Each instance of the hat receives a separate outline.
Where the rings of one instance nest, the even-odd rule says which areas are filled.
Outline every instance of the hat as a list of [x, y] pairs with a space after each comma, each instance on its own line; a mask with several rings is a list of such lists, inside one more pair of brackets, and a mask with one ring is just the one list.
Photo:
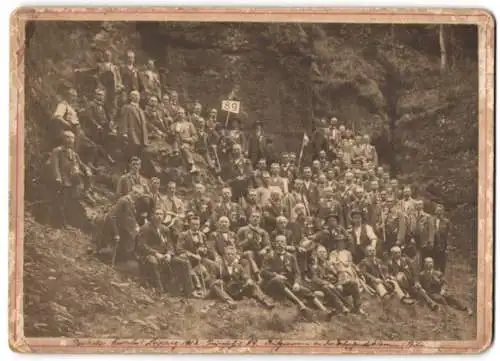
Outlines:
[[351, 216], [352, 218], [355, 214], [359, 214], [362, 218], [363, 217], [363, 213], [360, 209], [356, 208], [354, 208], [351, 212]]
[[324, 221], [326, 221], [331, 218], [333, 217], [337, 219], [337, 221], [339, 221], [339, 217], [338, 213], [334, 212], [329, 212], [331, 213], [327, 213], [327, 214], [324, 219], [326, 220]]

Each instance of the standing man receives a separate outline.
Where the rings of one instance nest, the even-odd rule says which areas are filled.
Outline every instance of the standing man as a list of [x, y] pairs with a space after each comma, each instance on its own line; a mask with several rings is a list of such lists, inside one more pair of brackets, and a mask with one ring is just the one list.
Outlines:
[[435, 263], [436, 268], [444, 274], [446, 267], [446, 260], [447, 256], [446, 254], [448, 242], [448, 236], [450, 229], [450, 222], [444, 215], [445, 210], [443, 204], [437, 204], [435, 208], [434, 225], [435, 233], [433, 258]]
[[120, 70], [122, 81], [124, 87], [124, 91], [129, 95], [132, 90], [140, 91], [140, 80], [138, 74], [138, 70], [135, 64], [135, 54], [132, 50], [128, 50], [126, 54], [126, 63]]
[[189, 172], [193, 173], [196, 169], [194, 163], [193, 154], [194, 150], [194, 146], [197, 140], [197, 133], [195, 127], [192, 123], [188, 121], [184, 108], [180, 107], [177, 112], [177, 122], [172, 125], [174, 128], [173, 133], [175, 134], [180, 150], [181, 154]]
[[103, 59], [98, 65], [99, 80], [106, 90], [106, 94], [107, 94], [105, 106], [111, 119], [114, 119], [117, 113], [118, 107], [118, 95], [123, 91], [123, 85], [119, 68], [113, 63], [111, 51], [107, 50], [103, 53]]
[[311, 214], [315, 214], [319, 207], [319, 191], [317, 185], [313, 182], [312, 177], [313, 175], [311, 167], [304, 167], [303, 172], [303, 177], [304, 183], [303, 192], [306, 197], [307, 198]]
[[49, 177], [49, 188], [53, 196], [52, 202], [53, 206], [53, 221], [63, 227], [66, 223], [67, 216], [73, 216], [76, 204], [81, 197], [82, 193], [90, 190], [90, 180], [91, 172], [89, 168], [83, 164], [78, 154], [74, 151], [75, 135], [70, 131], [63, 131], [63, 144], [52, 150], [48, 163]]
[[144, 151], [148, 144], [148, 134], [145, 113], [139, 106], [140, 96], [139, 92], [134, 90], [130, 92], [129, 99], [129, 103], [123, 106], [120, 113], [120, 120], [118, 126], [118, 132], [124, 145], [124, 153], [125, 153], [127, 163], [134, 156], [142, 157]]
[[255, 123], [255, 128], [250, 135], [248, 139], [248, 156], [252, 163], [253, 167], [256, 167], [257, 162], [265, 157], [265, 152], [266, 146], [264, 133], [263, 128], [263, 122], [260, 120]]
[[145, 69], [139, 73], [139, 78], [141, 79], [141, 83], [143, 87], [143, 93], [141, 97], [146, 103], [150, 97], [155, 95], [157, 99], [161, 99], [161, 86], [160, 77], [156, 69], [155, 65], [155, 61], [152, 59], [148, 59]]

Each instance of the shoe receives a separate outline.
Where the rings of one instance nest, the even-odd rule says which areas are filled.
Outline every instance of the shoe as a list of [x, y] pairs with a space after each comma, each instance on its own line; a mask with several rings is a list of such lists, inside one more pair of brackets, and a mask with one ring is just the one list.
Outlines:
[[198, 290], [196, 290], [191, 293], [191, 297], [198, 299], [202, 299], [203, 298], [202, 291]]
[[362, 309], [360, 308], [358, 309], [353, 311], [353, 313], [359, 314], [361, 315], [365, 315], [365, 316], [369, 314]]
[[228, 301], [227, 303], [229, 307], [229, 308], [233, 310], [237, 308], [237, 306], [236, 302], [232, 301]]
[[468, 307], [466, 311], [468, 316], [472, 316], [473, 314], [473, 313], [472, 309], [469, 308]]
[[430, 306], [430, 307], [432, 311], [437, 311], [439, 308], [438, 304], [435, 303]]
[[402, 304], [407, 305], [413, 305], [416, 301], [413, 299], [408, 297], [404, 297], [400, 300]]

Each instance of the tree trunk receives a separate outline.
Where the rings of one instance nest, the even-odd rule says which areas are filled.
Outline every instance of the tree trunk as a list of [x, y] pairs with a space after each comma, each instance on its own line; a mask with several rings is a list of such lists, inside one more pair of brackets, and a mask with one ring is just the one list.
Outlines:
[[439, 39], [440, 51], [440, 55], [441, 63], [440, 61], [441, 70], [445, 70], [447, 65], [447, 57], [445, 41], [444, 29], [444, 25], [440, 23], [439, 28]]

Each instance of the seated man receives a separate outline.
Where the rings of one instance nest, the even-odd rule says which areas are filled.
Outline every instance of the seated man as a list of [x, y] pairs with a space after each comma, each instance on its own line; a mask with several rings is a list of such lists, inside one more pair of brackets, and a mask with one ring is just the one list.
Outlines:
[[288, 244], [286, 250], [289, 252], [294, 252], [295, 250], [295, 246], [293, 243], [294, 239], [292, 231], [288, 228], [287, 229], [288, 223], [289, 223], [287, 218], [283, 216], [278, 216], [276, 219], [276, 226], [275, 228], [270, 234], [271, 239], [276, 239], [277, 235], [282, 235], [286, 237]]
[[168, 267], [174, 254], [174, 249], [172, 244], [167, 238], [167, 228], [162, 223], [165, 215], [163, 208], [157, 206], [150, 221], [140, 228], [137, 238], [137, 246], [140, 260], [144, 268], [144, 272], [147, 280], [152, 283], [158, 293], [161, 294], [164, 292], [165, 281], [166, 275], [168, 278]]
[[257, 211], [251, 213], [249, 220], [249, 224], [239, 229], [237, 233], [238, 243], [238, 248], [242, 250], [244, 256], [249, 262], [251, 273], [254, 278], [258, 279], [260, 273], [260, 269], [266, 249], [266, 247], [270, 246], [269, 234], [260, 226], [261, 213]]
[[458, 299], [452, 295], [449, 294], [444, 276], [442, 272], [434, 268], [434, 260], [430, 257], [424, 258], [423, 269], [419, 276], [419, 281], [422, 288], [432, 300], [439, 304], [451, 306], [461, 311], [465, 311], [470, 315], [472, 315], [472, 310], [466, 306]]
[[370, 245], [377, 250], [377, 245], [378, 239], [372, 227], [368, 224], [364, 222], [363, 212], [358, 209], [353, 209], [351, 212], [351, 217], [352, 221], [351, 226], [349, 230], [350, 235], [353, 242], [352, 246], [353, 258], [354, 263], [357, 264], [365, 257], [366, 246]]
[[212, 232], [209, 237], [209, 250], [209, 258], [215, 262], [219, 262], [221, 257], [223, 257], [227, 246], [237, 246], [237, 237], [235, 233], [230, 230], [230, 222], [229, 217], [223, 216], [219, 218], [217, 223], [217, 227], [216, 231]]
[[167, 185], [167, 188], [164, 202], [165, 206], [166, 216], [165, 222], [170, 222], [172, 218], [178, 217], [182, 218], [185, 214], [185, 206], [183, 200], [177, 196], [176, 192], [177, 188], [177, 184], [171, 180]]
[[366, 256], [358, 265], [361, 272], [365, 278], [369, 286], [373, 288], [382, 299], [388, 298], [394, 291], [401, 303], [408, 304], [412, 304], [415, 302], [402, 291], [397, 282], [389, 278], [387, 268], [380, 259], [376, 257], [376, 253], [375, 248], [371, 245], [366, 246]]
[[211, 224], [216, 225], [218, 221], [221, 217], [227, 217], [231, 223], [236, 224], [240, 222], [239, 218], [244, 216], [242, 212], [239, 204], [232, 201], [232, 193], [231, 188], [227, 187], [222, 189], [222, 197], [221, 201], [216, 204], [213, 210]]
[[176, 276], [181, 278], [181, 285], [184, 295], [189, 297], [202, 298], [207, 295], [206, 272], [202, 265], [207, 269], [212, 270], [218, 267], [208, 259], [208, 246], [205, 239], [205, 235], [200, 230], [200, 217], [192, 216], [189, 221], [189, 229], [185, 231], [181, 234], [177, 243], [176, 256], [173, 260], [172, 265], [174, 267]]
[[117, 184], [116, 195], [117, 199], [129, 193], [133, 186], [134, 185], [140, 185], [143, 189], [143, 193], [149, 193], [149, 188], [147, 179], [140, 175], [141, 163], [140, 158], [134, 156], [130, 159], [129, 172], [121, 176]]
[[353, 262], [352, 254], [346, 247], [346, 239], [338, 234], [336, 241], [336, 249], [331, 252], [329, 256], [329, 262], [331, 265], [333, 271], [336, 275], [337, 279], [336, 285], [337, 289], [343, 297], [352, 297], [352, 312], [362, 314], [367, 314], [361, 307], [360, 286], [363, 282]]
[[312, 272], [312, 276], [309, 283], [314, 291], [319, 291], [323, 294], [326, 301], [334, 307], [337, 312], [348, 313], [349, 309], [337, 287], [335, 286], [338, 280], [336, 272], [329, 262], [328, 257], [328, 252], [324, 246], [319, 245], [314, 252], [314, 260], [311, 266]]
[[264, 294], [258, 284], [252, 279], [251, 275], [250, 264], [248, 260], [244, 258], [240, 258], [235, 247], [229, 246], [225, 249], [224, 255], [221, 260], [221, 267], [218, 268], [210, 287], [214, 296], [229, 304], [233, 309], [236, 305], [234, 300], [241, 300], [246, 297], [254, 299], [268, 309], [272, 309], [274, 305]]
[[115, 262], [124, 262], [135, 258], [136, 237], [139, 231], [138, 219], [136, 210], [139, 199], [144, 196], [143, 189], [140, 185], [133, 185], [130, 193], [120, 198], [111, 208], [105, 217], [98, 246], [98, 253], [105, 254], [111, 252], [112, 256], [111, 262], [114, 267]]
[[391, 255], [387, 264], [389, 276], [398, 283], [401, 289], [412, 297], [422, 300], [434, 311], [438, 309], [438, 304], [429, 297], [425, 291], [417, 281], [417, 278], [409, 261], [402, 255], [401, 248], [397, 246], [393, 246], [390, 251]]
[[262, 268], [263, 288], [269, 295], [280, 297], [286, 297], [297, 305], [302, 313], [308, 308], [301, 298], [313, 304], [325, 313], [329, 313], [328, 310], [314, 294], [311, 290], [302, 285], [296, 258], [291, 254], [286, 251], [287, 241], [285, 237], [280, 235], [276, 238], [274, 248], [270, 255], [265, 258]]
[[194, 212], [195, 215], [199, 217], [203, 228], [209, 228], [211, 219], [213, 212], [213, 206], [212, 202], [210, 198], [206, 197], [206, 189], [204, 185], [200, 183], [196, 183], [194, 187], [194, 195], [187, 207], [190, 211]]

